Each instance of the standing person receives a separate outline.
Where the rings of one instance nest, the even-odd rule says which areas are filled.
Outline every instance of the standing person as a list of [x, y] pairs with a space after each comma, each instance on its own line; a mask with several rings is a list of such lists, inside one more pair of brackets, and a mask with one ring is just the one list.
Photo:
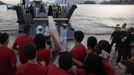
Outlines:
[[67, 32], [68, 30], [67, 25], [68, 24], [64, 23], [60, 26], [60, 38], [61, 44], [65, 52], [67, 49]]
[[28, 25], [32, 24], [32, 16], [29, 9], [27, 9], [26, 12], [26, 25]]
[[83, 63], [85, 58], [87, 54], [87, 51], [85, 46], [81, 43], [84, 37], [84, 33], [81, 31], [75, 31], [74, 33], [75, 45], [72, 49], [71, 52], [71, 56], [72, 54], [74, 64], [80, 67], [83, 67]]
[[34, 15], [34, 7], [32, 2], [29, 8], [30, 13], [32, 16], [32, 18], [36, 17]]
[[9, 35], [6, 33], [1, 33], [0, 36], [0, 75], [15, 75], [16, 67], [16, 56], [13, 50], [9, 48], [8, 47], [9, 39]]
[[24, 53], [25, 55], [28, 60], [28, 62], [24, 64], [21, 64], [18, 68], [16, 74], [17, 75], [47, 75], [47, 71], [45, 67], [40, 65], [40, 64], [37, 63], [37, 49], [35, 45], [31, 43], [25, 45], [23, 51], [24, 49]]
[[24, 0], [22, 0], [22, 6], [25, 8], [26, 1]]
[[45, 7], [45, 15], [47, 18], [48, 14], [48, 7], [46, 3], [44, 7]]
[[44, 6], [45, 5], [41, 4], [39, 10], [38, 18], [39, 17], [45, 17], [45, 11]]
[[119, 26], [121, 25], [117, 24], [115, 28], [115, 30], [111, 35], [110, 41], [111, 40], [112, 40], [111, 43], [111, 49], [115, 42], [116, 46], [115, 44], [115, 50], [117, 50], [118, 42], [120, 38], [119, 37], [120, 31], [120, 27]]
[[48, 16], [53, 16], [53, 10], [51, 9], [53, 9], [52, 5], [49, 5]]
[[30, 26], [29, 25], [25, 25], [24, 28], [24, 34], [19, 35], [15, 40], [13, 44], [13, 47], [12, 48], [19, 51], [19, 56], [21, 64], [22, 63], [26, 63], [28, 61], [24, 54], [23, 49], [24, 45], [33, 41], [32, 37], [28, 34], [30, 34]]

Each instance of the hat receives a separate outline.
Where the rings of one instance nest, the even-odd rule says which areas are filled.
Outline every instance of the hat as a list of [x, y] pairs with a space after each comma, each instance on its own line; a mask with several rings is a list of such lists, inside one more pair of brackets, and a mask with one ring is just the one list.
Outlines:
[[44, 30], [43, 26], [39, 25], [40, 26], [37, 26], [36, 30], [36, 34], [44, 34]]

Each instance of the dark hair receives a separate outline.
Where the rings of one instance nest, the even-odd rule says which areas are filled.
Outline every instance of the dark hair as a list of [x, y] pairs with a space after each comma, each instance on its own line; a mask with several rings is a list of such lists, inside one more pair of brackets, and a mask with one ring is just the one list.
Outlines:
[[42, 34], [36, 34], [36, 36], [35, 36], [33, 41], [35, 44], [38, 50], [41, 48], [46, 48], [45, 43], [46, 43], [45, 40], [45, 36]]
[[92, 36], [91, 36], [89, 37], [88, 38], [87, 43], [87, 47], [90, 48], [95, 49], [93, 48], [97, 45], [97, 41], [96, 37]]
[[104, 50], [109, 53], [111, 52], [111, 47], [108, 41], [106, 40], [100, 40], [97, 46], [98, 49], [100, 50]]
[[30, 30], [30, 25], [24, 25], [24, 29], [23, 27], [24, 33], [28, 33]]
[[84, 69], [86, 74], [95, 73], [97, 75], [107, 75], [107, 73], [103, 66], [102, 60], [104, 59], [96, 54], [91, 53], [89, 54], [88, 55], [84, 64]]
[[32, 43], [28, 43], [30, 44], [26, 44], [23, 49], [24, 53], [27, 58], [31, 60], [35, 58], [37, 49], [36, 50], [36, 46]]
[[6, 33], [0, 33], [0, 44], [3, 44], [9, 39], [9, 35]]
[[81, 41], [82, 41], [84, 37], [84, 33], [81, 31], [75, 31], [74, 33], [74, 37], [77, 42], [81, 43]]
[[72, 57], [70, 53], [68, 52], [64, 52], [60, 54], [59, 59], [59, 64], [60, 68], [61, 68], [67, 71], [69, 69], [72, 67]]

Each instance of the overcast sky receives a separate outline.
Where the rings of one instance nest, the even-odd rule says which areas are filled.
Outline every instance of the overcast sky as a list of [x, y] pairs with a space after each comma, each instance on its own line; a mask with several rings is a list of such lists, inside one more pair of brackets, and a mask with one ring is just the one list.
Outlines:
[[[1, 1], [2, 1], [9, 4], [16, 4], [20, 2], [20, 0], [0, 0]], [[102, 0], [91, 0], [93, 1], [100, 2], [104, 0]], [[105, 1], [106, 1], [107, 0], [105, 0]]]

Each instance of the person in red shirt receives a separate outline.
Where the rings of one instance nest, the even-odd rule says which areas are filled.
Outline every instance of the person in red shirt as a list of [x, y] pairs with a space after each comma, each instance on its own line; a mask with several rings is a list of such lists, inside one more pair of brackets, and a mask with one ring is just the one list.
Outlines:
[[46, 49], [46, 45], [44, 44], [46, 44], [45, 40], [45, 36], [42, 34], [37, 34], [34, 39], [33, 41], [35, 44], [37, 48], [38, 52], [37, 57], [38, 63], [42, 64], [41, 63], [41, 62], [45, 62], [46, 66], [49, 64], [52, 54], [51, 50], [50, 49]]
[[9, 40], [9, 35], [6, 33], [1, 33], [0, 36], [0, 75], [14, 75], [16, 70], [16, 57], [15, 52], [11, 49], [7, 47]]
[[84, 66], [83, 65], [84, 60], [87, 54], [87, 51], [85, 46], [81, 43], [84, 37], [84, 33], [81, 31], [75, 31], [74, 36], [75, 41], [75, 45], [72, 49], [71, 52], [71, 56], [72, 54], [74, 64], [75, 64], [80, 67]]
[[33, 41], [32, 37], [29, 36], [30, 30], [30, 26], [29, 25], [25, 25], [24, 28], [24, 34], [22, 34], [16, 38], [16, 39], [13, 44], [13, 47], [12, 48], [19, 51], [19, 56], [21, 64], [22, 63], [26, 63], [28, 60], [25, 56], [23, 51], [23, 47], [24, 45]]
[[28, 62], [24, 64], [21, 64], [18, 68], [16, 74], [17, 75], [47, 75], [47, 71], [46, 67], [42, 66], [41, 65], [37, 63], [37, 56], [36, 58], [37, 54], [37, 50], [35, 45], [31, 43], [25, 45], [23, 51], [24, 49], [24, 53], [28, 60]]
[[59, 58], [57, 66], [52, 64], [49, 64], [48, 67], [48, 75], [56, 75], [54, 74], [59, 75], [76, 75], [76, 71], [71, 69], [74, 68], [73, 65], [72, 61], [72, 57], [70, 53], [68, 52], [63, 52], [59, 54]]
[[133, 63], [134, 63], [134, 46], [133, 44], [131, 51], [131, 55], [132, 55], [130, 59], [128, 60]]

